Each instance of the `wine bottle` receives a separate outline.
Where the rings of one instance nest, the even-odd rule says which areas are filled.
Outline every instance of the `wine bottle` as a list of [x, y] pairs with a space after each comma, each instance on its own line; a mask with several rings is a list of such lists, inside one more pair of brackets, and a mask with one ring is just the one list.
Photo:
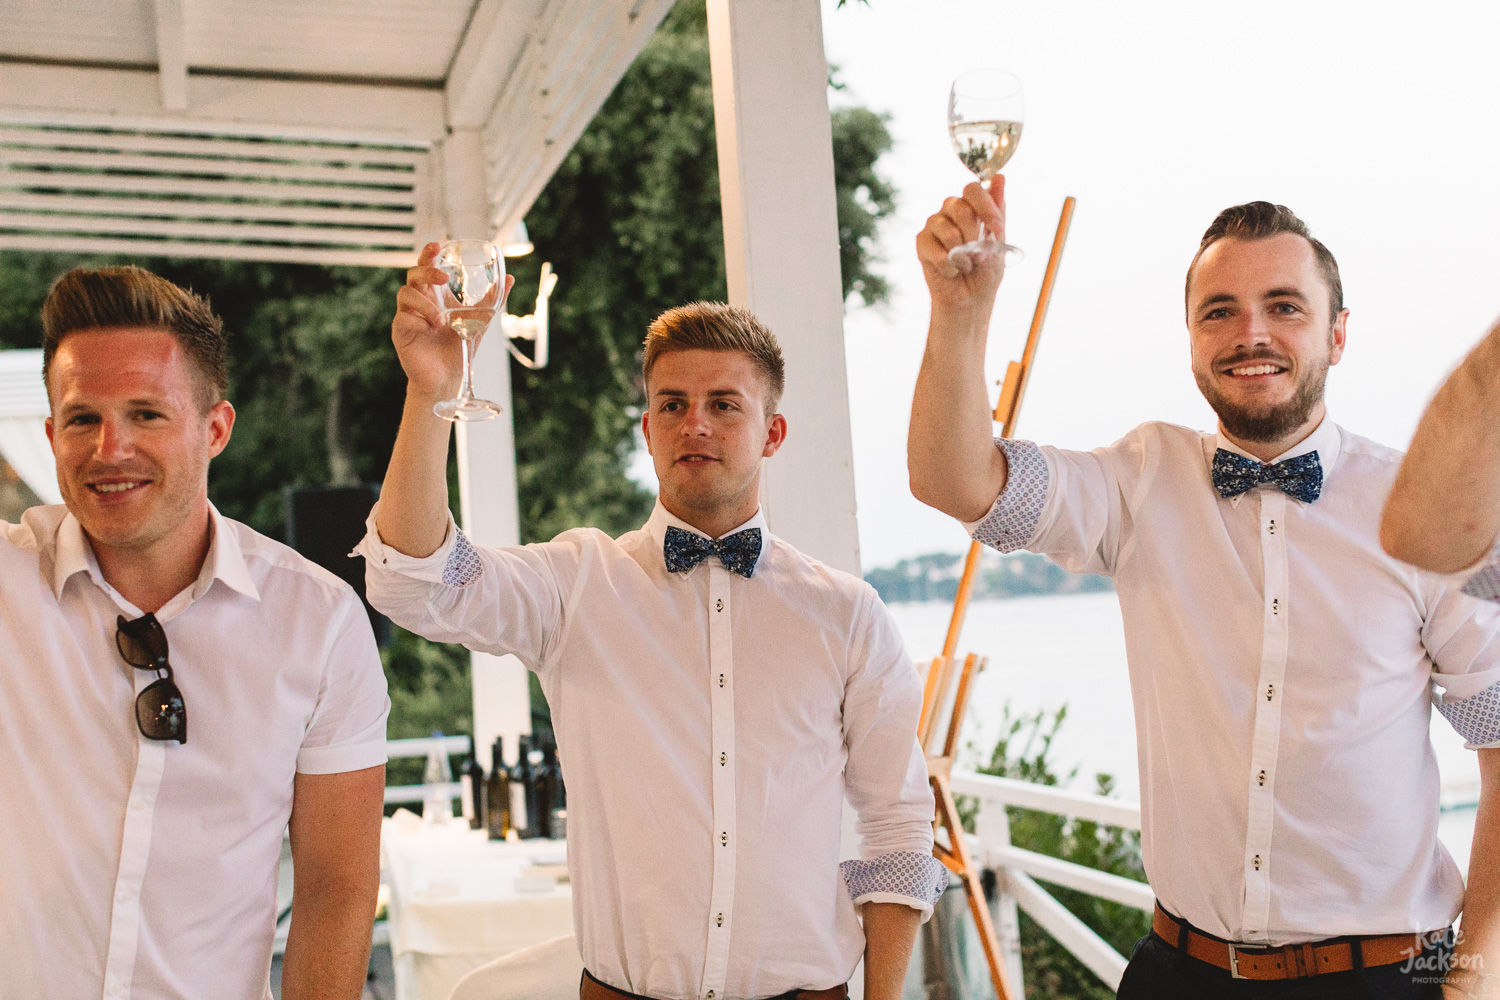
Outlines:
[[532, 832], [533, 820], [530, 813], [531, 797], [529, 793], [532, 777], [530, 760], [531, 744], [531, 736], [521, 734], [518, 738], [518, 754], [516, 763], [510, 771], [511, 817], [512, 825], [521, 839], [537, 836]]
[[479, 763], [472, 748], [462, 773], [463, 794], [462, 805], [464, 818], [469, 819], [470, 829], [483, 829], [486, 823], [485, 800], [485, 776], [483, 768]]
[[502, 738], [497, 737], [493, 745], [491, 771], [485, 783], [485, 820], [489, 840], [505, 840], [512, 828], [511, 786], [510, 775], [504, 760]]
[[565, 835], [564, 821], [566, 804], [563, 780], [555, 744], [549, 743], [542, 748], [543, 760], [540, 768], [539, 797], [544, 810], [545, 826], [544, 836], [553, 839], [562, 839]]

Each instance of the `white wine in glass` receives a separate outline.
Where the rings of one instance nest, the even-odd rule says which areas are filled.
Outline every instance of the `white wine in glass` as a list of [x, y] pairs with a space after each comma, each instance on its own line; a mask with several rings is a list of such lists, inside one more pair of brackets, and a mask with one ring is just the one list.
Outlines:
[[455, 240], [442, 245], [433, 265], [449, 276], [447, 284], [434, 286], [446, 325], [452, 328], [462, 341], [462, 378], [458, 397], [435, 404], [434, 413], [441, 418], [454, 421], [472, 421], [492, 419], [502, 413], [499, 404], [473, 396], [471, 377], [471, 355], [480, 337], [492, 326], [499, 327], [498, 319], [504, 304], [505, 272], [503, 255], [493, 243], [480, 240]]
[[[1024, 104], [1021, 82], [1014, 74], [995, 69], [980, 69], [964, 73], [954, 80], [950, 93], [948, 116], [950, 137], [961, 162], [986, 185], [1008, 162], [1018, 146], [1024, 123]], [[952, 248], [949, 259], [1004, 253], [1008, 264], [1018, 263], [1025, 256], [1019, 248], [1002, 242], [987, 232], [982, 222], [977, 239]]]

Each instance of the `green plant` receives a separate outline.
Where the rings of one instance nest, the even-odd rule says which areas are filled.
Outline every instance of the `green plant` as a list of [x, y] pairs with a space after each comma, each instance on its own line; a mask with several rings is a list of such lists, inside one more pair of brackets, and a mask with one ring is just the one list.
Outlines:
[[[1007, 809], [1013, 845], [1120, 876], [1145, 881], [1138, 832], [1038, 811], [1013, 807]], [[1070, 782], [1078, 772], [1076, 767], [1060, 777], [1051, 758], [1053, 742], [1067, 715], [1066, 705], [1051, 714], [1043, 711], [1014, 714], [1007, 703], [1001, 720], [1001, 736], [985, 762], [975, 767], [978, 772], [1054, 786]], [[1077, 959], [1023, 912], [1020, 921], [1025, 996], [1075, 1000], [1109, 1000], [1115, 995]], [[1046, 889], [1115, 949], [1128, 957], [1136, 940], [1149, 932], [1150, 916], [1142, 911], [1049, 883]], [[972, 831], [978, 803], [965, 797], [958, 803], [965, 828]], [[1107, 796], [1114, 792], [1113, 776], [1102, 773], [1095, 775], [1096, 793]]]

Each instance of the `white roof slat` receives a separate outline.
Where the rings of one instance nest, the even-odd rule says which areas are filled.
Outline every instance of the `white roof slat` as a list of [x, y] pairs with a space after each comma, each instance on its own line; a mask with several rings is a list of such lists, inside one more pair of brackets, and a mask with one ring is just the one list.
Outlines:
[[[408, 251], [412, 244], [411, 230], [388, 230], [261, 224], [212, 223], [157, 220], [149, 225], [150, 235], [219, 241], [236, 240], [251, 242], [357, 246]], [[0, 230], [22, 229], [35, 233], [77, 233], [107, 235], [139, 235], [143, 228], [139, 219], [86, 215], [0, 212]]]
[[197, 219], [238, 219], [293, 223], [328, 223], [412, 229], [415, 213], [410, 210], [389, 210], [297, 205], [155, 199], [142, 199], [21, 193], [0, 190], [0, 210], [63, 212], [82, 215], [97, 214], [155, 219], [166, 218]]
[[153, 63], [155, 59], [153, 0], [111, 0], [101, 3], [96, 0], [20, 0], [9, 0], [0, 6], [4, 28], [0, 33], [0, 54], [14, 59], [40, 59], [91, 62]]
[[440, 86], [470, 15], [473, 0], [315, 0], [186, 0], [186, 35], [189, 64], [196, 67], [264, 72], [426, 81]]
[[64, 149], [141, 151], [185, 155], [232, 156], [240, 159], [274, 161], [280, 160], [350, 162], [373, 166], [416, 167], [425, 159], [426, 151], [407, 148], [387, 148], [366, 144], [339, 143], [315, 144], [268, 139], [252, 140], [216, 135], [212, 138], [184, 137], [159, 133], [114, 131], [108, 129], [16, 127], [0, 127], [0, 145], [41, 146]]
[[79, 173], [11, 169], [0, 172], [0, 188], [55, 189], [78, 191], [108, 191], [252, 199], [279, 202], [325, 202], [410, 206], [417, 202], [413, 190], [393, 190], [374, 188], [357, 188], [264, 181], [241, 182]]
[[15, 165], [128, 171], [177, 176], [207, 176], [319, 181], [355, 186], [394, 187], [411, 185], [414, 175], [412, 167], [307, 165], [293, 162], [259, 162], [230, 157], [217, 158], [123, 153], [101, 153], [35, 148], [18, 149], [0, 146], [0, 168]]
[[11, 249], [128, 255], [258, 260], [337, 265], [350, 264], [407, 268], [412, 265], [413, 251], [378, 251], [247, 245], [235, 243], [182, 242], [144, 239], [136, 240], [101, 238], [73, 235], [55, 236], [0, 233], [0, 249]]

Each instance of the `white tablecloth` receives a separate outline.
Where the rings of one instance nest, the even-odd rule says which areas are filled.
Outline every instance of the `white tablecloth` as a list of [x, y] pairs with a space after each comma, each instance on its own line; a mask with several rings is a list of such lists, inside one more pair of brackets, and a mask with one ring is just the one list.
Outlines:
[[382, 822], [382, 878], [390, 888], [389, 921], [397, 1000], [446, 1000], [456, 982], [471, 970], [506, 954], [572, 932], [571, 890], [566, 883], [551, 885], [536, 877], [534, 865], [565, 864], [565, 842], [544, 840], [490, 842], [483, 830], [470, 830], [466, 821], [456, 820], [446, 826], [424, 826], [416, 815], [402, 809]]

